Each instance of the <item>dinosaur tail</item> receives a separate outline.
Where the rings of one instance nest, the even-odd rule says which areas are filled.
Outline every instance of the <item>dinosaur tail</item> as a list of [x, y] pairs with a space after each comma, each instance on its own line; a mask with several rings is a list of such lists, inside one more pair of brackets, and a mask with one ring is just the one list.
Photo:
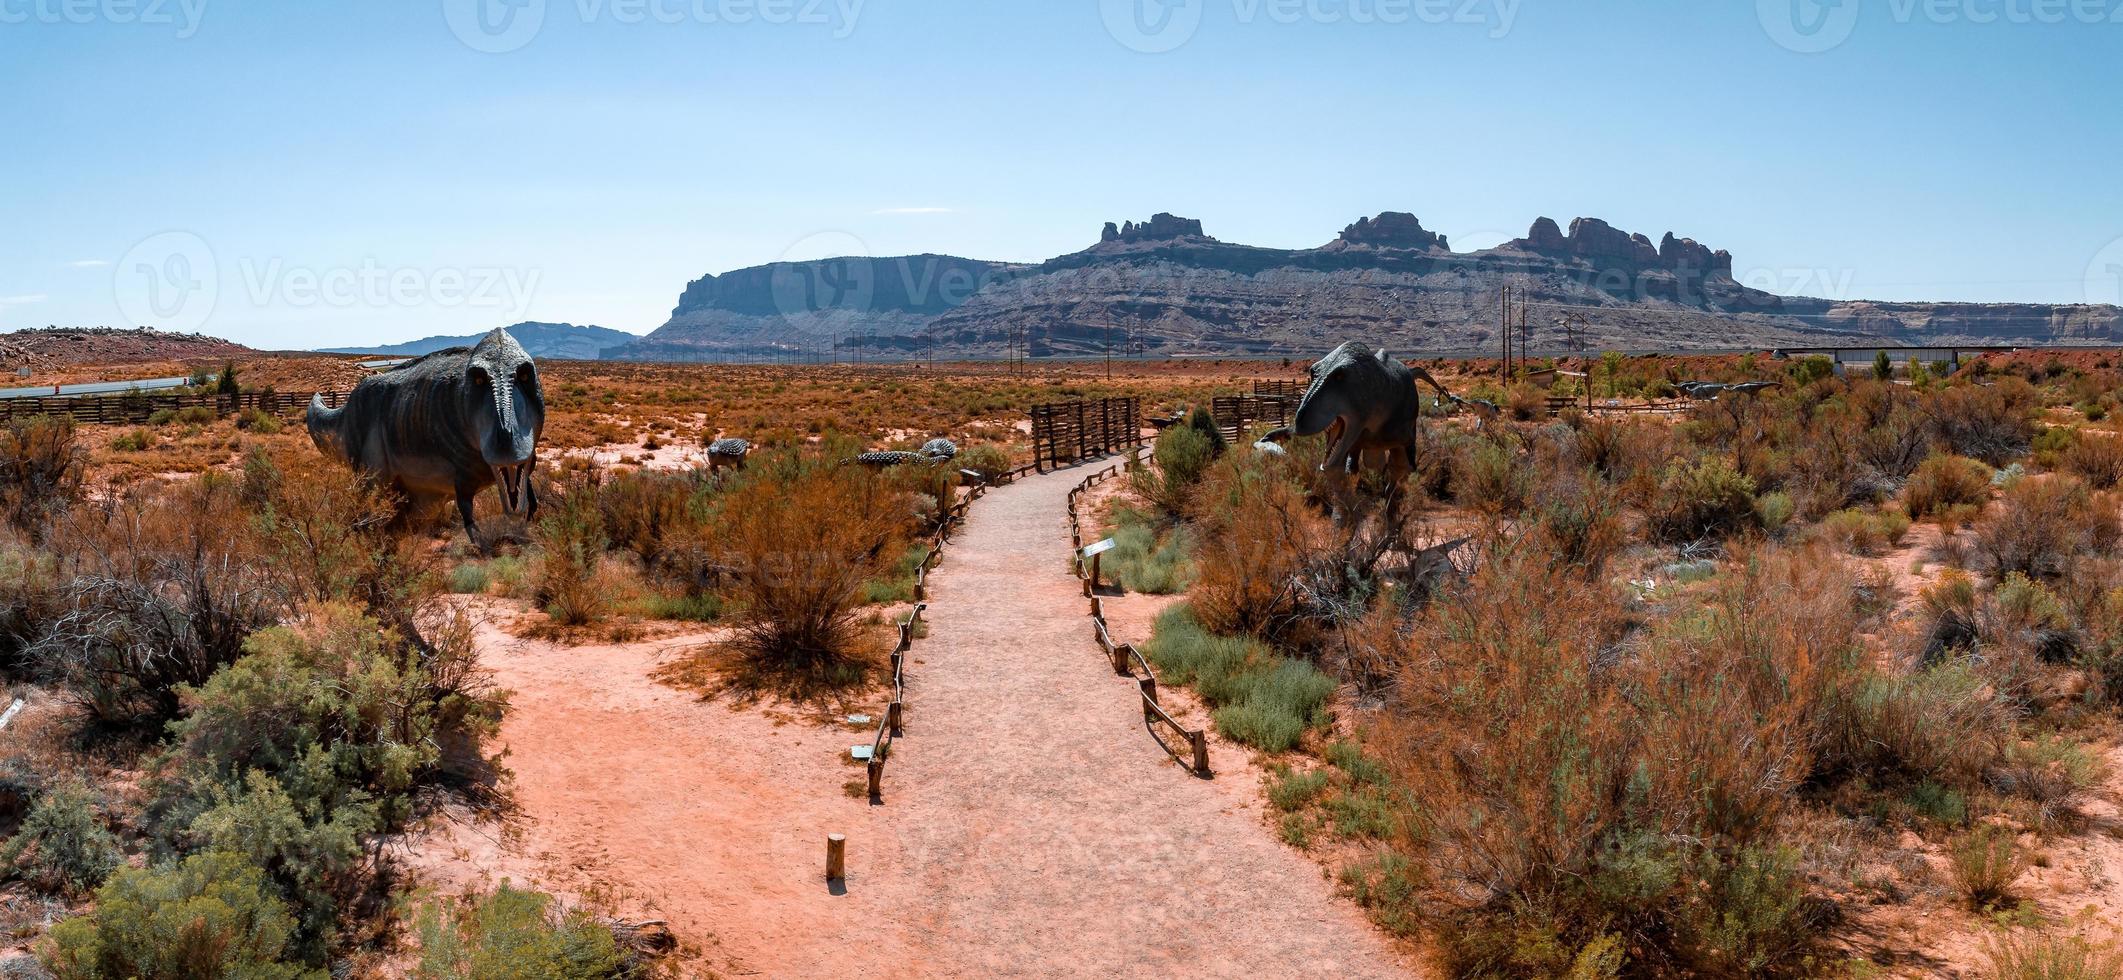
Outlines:
[[315, 394], [305, 413], [306, 426], [316, 447], [327, 455], [345, 459], [346, 455], [341, 428], [345, 408], [331, 408], [326, 405], [321, 394]]

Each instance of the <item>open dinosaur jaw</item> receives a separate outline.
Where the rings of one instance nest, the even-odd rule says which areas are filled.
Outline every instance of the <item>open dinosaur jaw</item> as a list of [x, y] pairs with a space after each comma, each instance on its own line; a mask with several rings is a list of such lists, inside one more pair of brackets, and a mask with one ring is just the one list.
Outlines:
[[492, 466], [497, 488], [502, 500], [504, 513], [513, 516], [522, 516], [526, 513], [531, 494], [530, 489], [531, 474], [535, 465], [535, 461], [527, 461], [522, 463]]

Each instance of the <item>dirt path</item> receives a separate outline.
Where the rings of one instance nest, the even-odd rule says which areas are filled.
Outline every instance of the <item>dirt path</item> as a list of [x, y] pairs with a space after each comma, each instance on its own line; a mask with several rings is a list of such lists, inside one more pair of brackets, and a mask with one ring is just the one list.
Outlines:
[[1083, 602], [1066, 565], [1065, 496], [1082, 474], [1066, 472], [1031, 478], [990, 495], [978, 505], [932, 581], [931, 637], [917, 646], [906, 737], [886, 774], [887, 805], [873, 815], [899, 842], [897, 862], [850, 879], [851, 892], [876, 896], [907, 915], [897, 931], [918, 954], [908, 972], [933, 975], [1400, 976], [1407, 972], [1349, 903], [1335, 899], [1317, 867], [1272, 838], [1257, 810], [1258, 777], [1240, 755], [1222, 752], [1218, 780], [1195, 780], [1173, 765], [1143, 730], [1132, 684], [1112, 673], [1092, 643]]
[[[456, 825], [411, 848], [422, 878], [444, 889], [507, 877], [574, 897], [595, 896], [631, 916], [664, 918], [700, 955], [690, 971], [763, 976], [1408, 976], [1409, 969], [1310, 861], [1275, 841], [1260, 814], [1258, 774], [1235, 749], [1216, 748], [1217, 780], [1196, 780], [1171, 764], [1143, 730], [1132, 685], [1102, 663], [1066, 562], [1065, 496], [1080, 472], [1030, 478], [984, 497], [931, 579], [930, 635], [914, 647], [906, 729], [884, 776], [885, 805], [873, 807], [843, 790], [863, 773], [845, 755], [869, 733], [769, 709], [707, 702], [651, 676], [705, 638], [698, 635], [619, 645], [567, 647], [481, 628], [482, 659], [515, 694], [501, 734], [521, 813], [503, 827]], [[824, 837], [847, 834], [849, 875], [843, 894], [822, 880]]]

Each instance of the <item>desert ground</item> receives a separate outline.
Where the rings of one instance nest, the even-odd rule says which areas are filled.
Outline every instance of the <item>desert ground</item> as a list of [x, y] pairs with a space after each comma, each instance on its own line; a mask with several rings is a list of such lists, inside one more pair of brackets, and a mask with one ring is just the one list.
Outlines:
[[[191, 927], [221, 958], [126, 964], [154, 976], [1564, 976], [2106, 977], [2123, 965], [2123, 435], [2117, 416], [2123, 353], [1986, 355], [1946, 373], [1893, 363], [1846, 377], [1768, 355], [1567, 359], [1545, 388], [1506, 379], [1494, 361], [1422, 362], [1449, 390], [1494, 412], [1427, 401], [1412, 473], [1323, 474], [1324, 439], [1226, 440], [1209, 419], [1139, 432], [1141, 450], [1036, 473], [1027, 412], [1037, 403], [1133, 396], [1161, 419], [1268, 381], [1304, 381], [1303, 360], [776, 367], [545, 362], [536, 518], [512, 517], [483, 489], [476, 542], [448, 511], [419, 515], [318, 452], [297, 416], [187, 409], [135, 425], [0, 422], [0, 711], [0, 865], [0, 976], [103, 976], [119, 950]], [[353, 358], [256, 355], [65, 366], [79, 381], [174, 376], [232, 365], [244, 386], [341, 391], [367, 375]], [[1173, 725], [1147, 726], [1139, 685], [1102, 648], [1071, 537], [1072, 518], [1102, 554], [1097, 607], [1113, 642], [1137, 649]], [[942, 437], [958, 456], [871, 471], [842, 460]], [[897, 698], [903, 714], [872, 798], [864, 760]], [[703, 447], [724, 436], [755, 444], [744, 469], [709, 473]], [[1674, 381], [1777, 381], [1758, 393], [1686, 399]], [[1210, 775], [1152, 736], [1201, 734]], [[827, 878], [828, 834], [845, 838], [846, 875]]]

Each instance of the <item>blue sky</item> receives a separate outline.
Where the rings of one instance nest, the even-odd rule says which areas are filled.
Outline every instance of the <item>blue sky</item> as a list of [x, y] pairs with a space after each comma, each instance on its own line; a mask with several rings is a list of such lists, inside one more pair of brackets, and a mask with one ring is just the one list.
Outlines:
[[1036, 260], [1089, 245], [1102, 222], [1178, 212], [1229, 242], [1312, 247], [1361, 214], [1410, 210], [1465, 249], [1520, 235], [1535, 216], [1596, 216], [1655, 238], [1668, 229], [1734, 252], [1742, 278], [1784, 292], [1892, 299], [2116, 301], [2109, 265], [2123, 265], [2123, 145], [2113, 67], [2123, 42], [2123, 0], [1642, 0], [550, 0], [0, 0], [0, 182], [0, 328], [157, 322], [277, 349], [382, 342], [540, 318], [645, 332], [662, 323], [688, 279], [783, 258], [856, 251]]

